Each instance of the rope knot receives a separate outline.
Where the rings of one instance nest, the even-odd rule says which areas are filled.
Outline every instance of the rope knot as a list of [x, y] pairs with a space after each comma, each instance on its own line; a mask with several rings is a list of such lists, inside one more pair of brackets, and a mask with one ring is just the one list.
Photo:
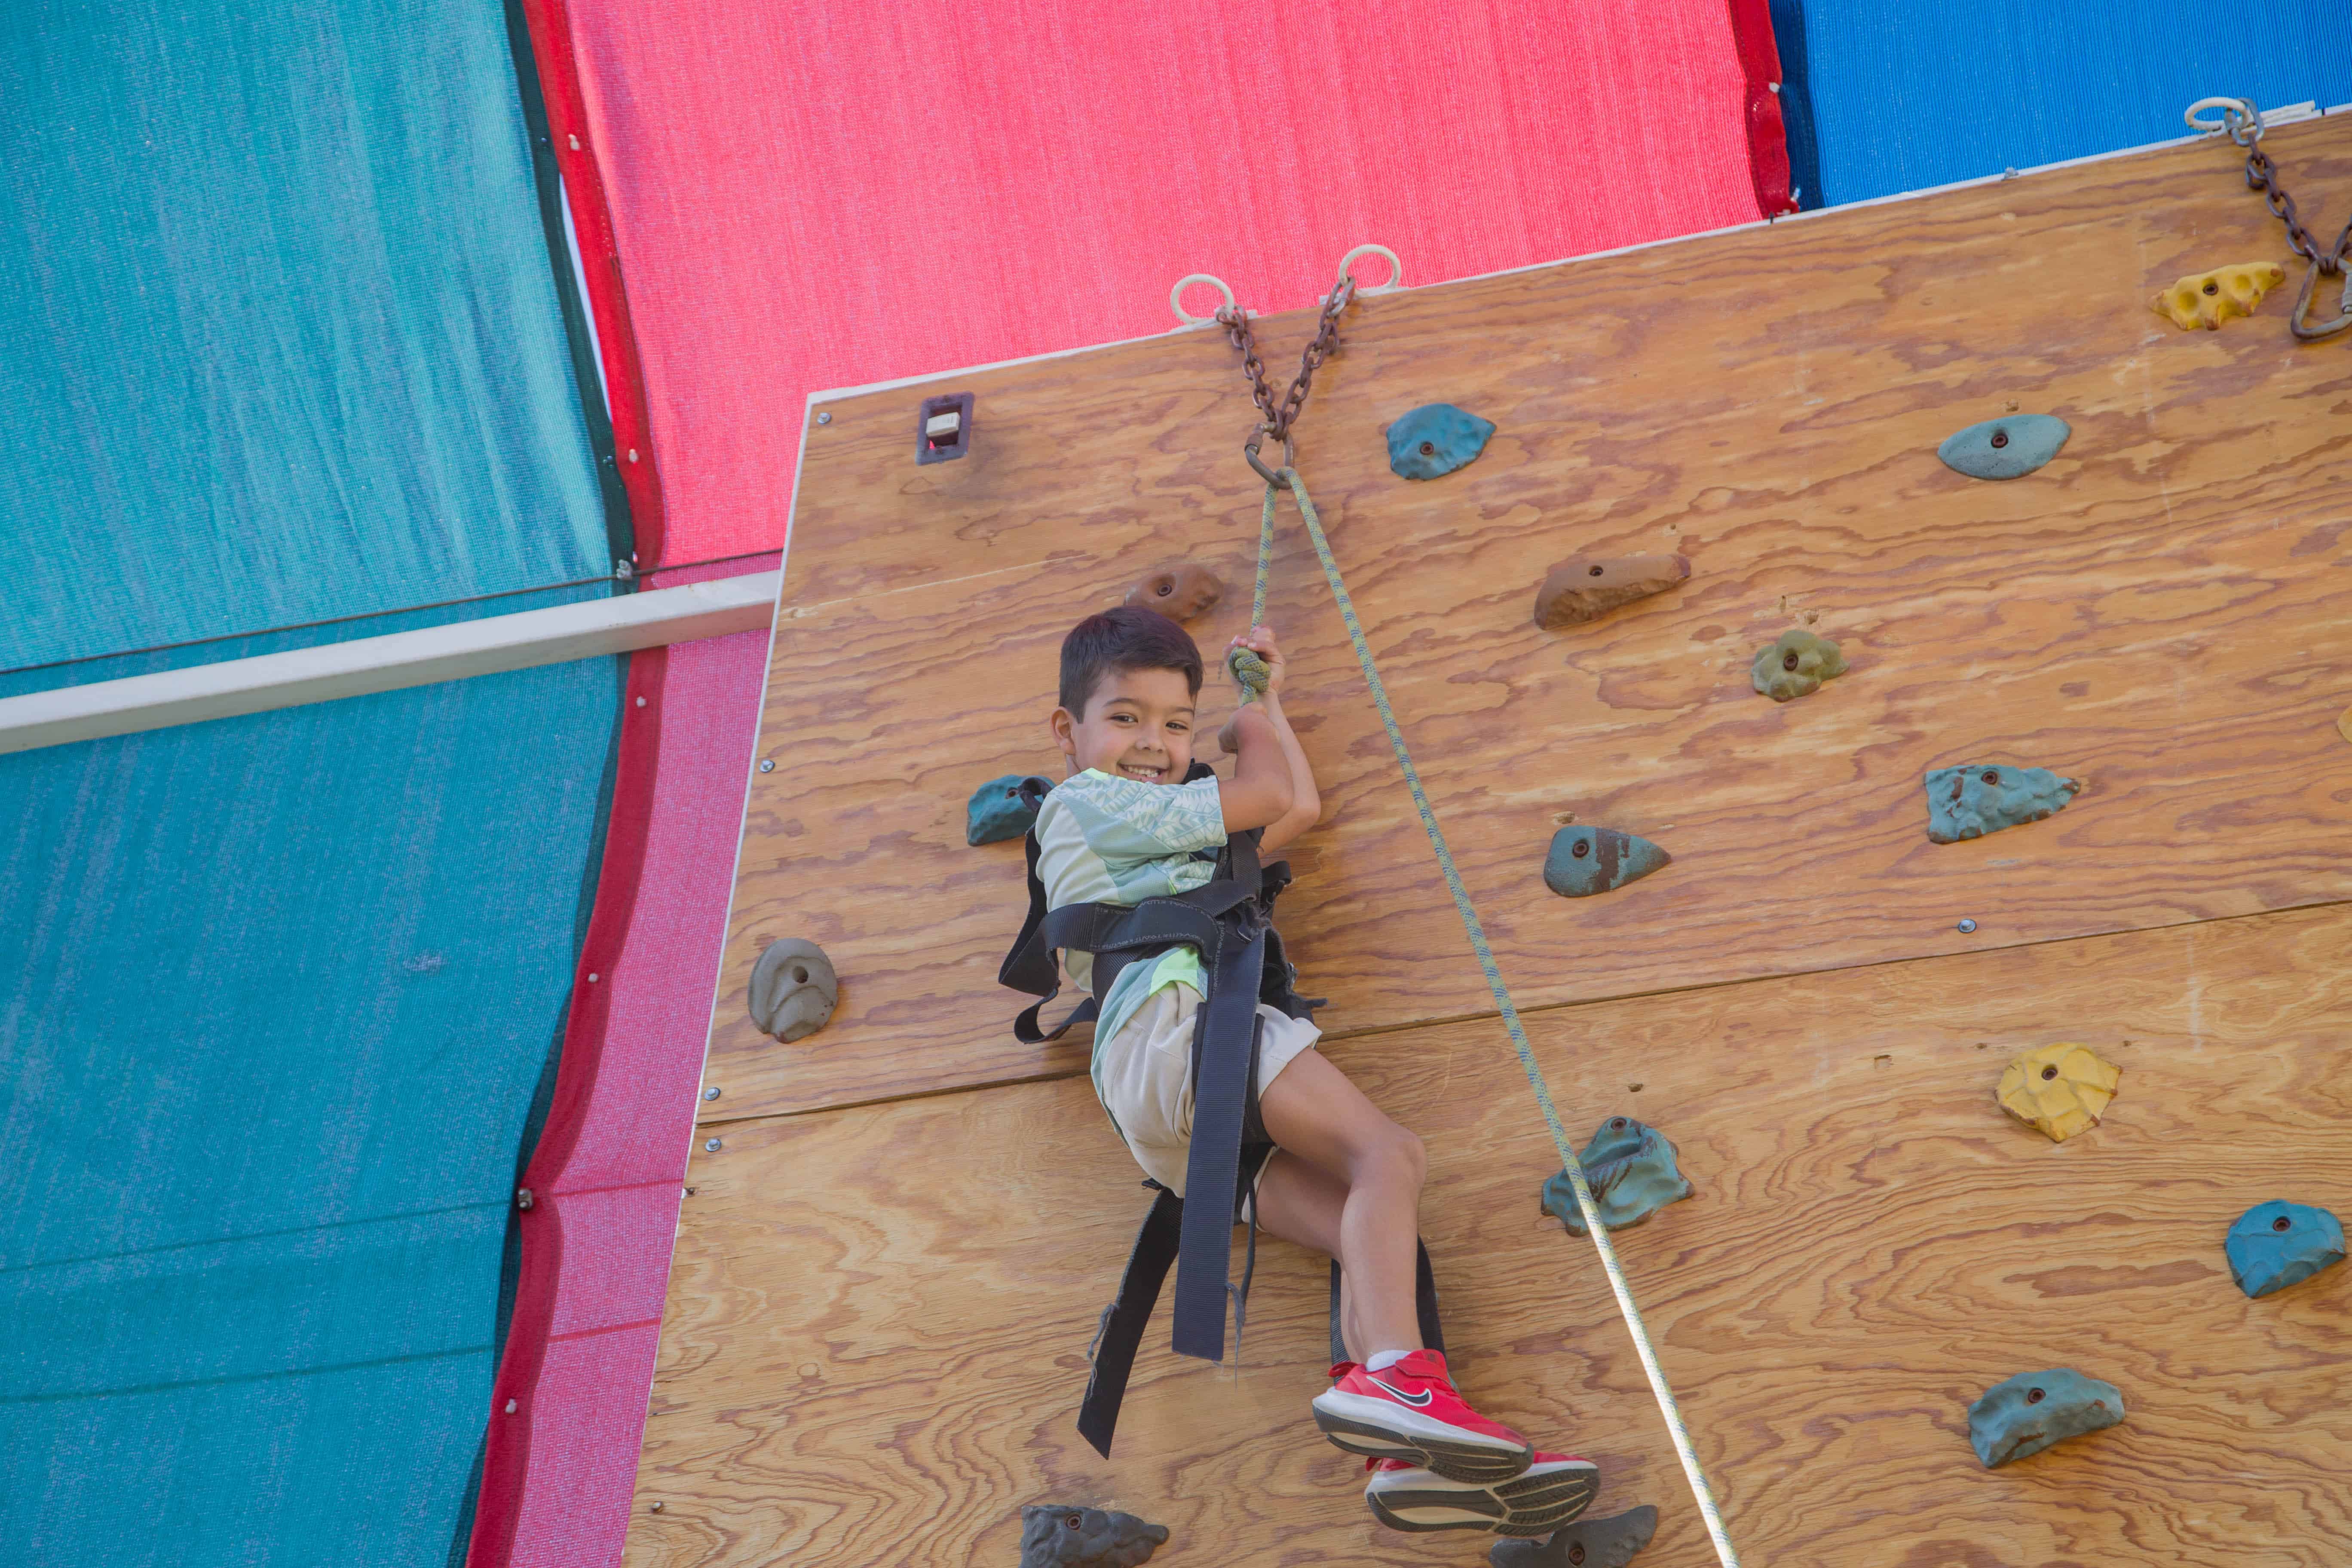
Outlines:
[[1234, 647], [1228, 652], [1227, 666], [1237, 685], [1243, 689], [1245, 701], [1259, 700], [1264, 697], [1268, 688], [1270, 670], [1265, 662], [1255, 650], [1245, 647]]

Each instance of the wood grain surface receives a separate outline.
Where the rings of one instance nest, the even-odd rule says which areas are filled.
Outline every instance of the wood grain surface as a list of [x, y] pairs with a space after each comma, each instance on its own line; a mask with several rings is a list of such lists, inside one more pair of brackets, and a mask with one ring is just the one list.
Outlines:
[[[2334, 717], [2352, 697], [2352, 626], [2345, 617], [2352, 353], [2286, 336], [2287, 290], [2219, 332], [2181, 332], [2147, 305], [2184, 271], [2286, 251], [2225, 146], [2208, 142], [1360, 303], [1302, 420], [1299, 452], [1428, 786], [1521, 1005], [1538, 1006], [2199, 921], [2352, 897], [2352, 810]], [[1244, 617], [1258, 490], [1234, 449], [1250, 415], [1233, 354], [1216, 333], [1193, 332], [955, 378], [978, 395], [970, 458], [916, 468], [913, 387], [844, 398], [810, 434], [784, 585], [756, 773], [712, 1038], [710, 1120], [809, 1110], [1076, 1070], [1084, 1047], [1016, 1047], [993, 972], [1023, 910], [1018, 846], [964, 847], [964, 799], [993, 773], [1058, 770], [1044, 732], [1060, 633], [1155, 565], [1192, 557], [1215, 565], [1234, 596], [1197, 634], [1213, 657]], [[1302, 532], [1287, 512], [1270, 616], [1294, 653], [1292, 708], [1325, 791], [1327, 820], [1297, 846], [1283, 925], [1335, 1035], [1465, 1016], [1489, 1007]], [[2089, 784], [2060, 817], [1963, 846], [1928, 845], [1921, 773], [1974, 761], [2050, 765]], [[1529, 624], [1536, 583], [1567, 554], [1665, 550], [1694, 561], [1688, 584], [1560, 635]], [[766, 940], [796, 933], [824, 942], [843, 975], [844, 1007], [829, 1029], [789, 1047], [758, 1036], [742, 1005], [750, 968]], [[1658, 841], [1675, 865], [1613, 896], [1561, 901], [1538, 874], [1558, 814]], [[2074, 435], [2047, 468], [2006, 484], [1965, 479], [1934, 458], [1944, 436], [2010, 407], [2066, 417]], [[1381, 428], [1411, 405], [1443, 399], [1499, 422], [1486, 455], [1456, 475], [1416, 485], [1388, 472]], [[1778, 707], [1748, 688], [1753, 649], [1794, 623], [1839, 639], [1853, 668], [1812, 696]], [[2307, 210], [2352, 205], [2352, 123], [2283, 127], [2268, 143]], [[1305, 321], [1265, 322], [1266, 362], [1286, 375]]]
[[[2352, 1209], [2344, 1044], [2352, 1032], [2352, 910], [2339, 906], [1557, 1008], [1528, 1020], [1573, 1140], [1612, 1112], [1651, 1120], [1676, 1142], [1697, 1193], [1615, 1239], [1744, 1560], [1752, 1564], [2321, 1568], [2352, 1549], [2352, 1269], [2248, 1302], [2229, 1280], [2221, 1238], [2243, 1207], [2273, 1196]], [[1320, 1262], [1269, 1243], [1238, 1374], [1172, 1358], [1157, 1331], [1147, 1344], [1113, 1462], [1097, 1461], [1072, 1428], [1087, 1342], [1144, 1204], [1130, 1168], [1082, 1079], [744, 1122], [693, 1161], [626, 1561], [639, 1568], [773, 1563], [1010, 1564], [1021, 1503], [1051, 1500], [1120, 1506], [1174, 1530], [1155, 1563], [1286, 1565], [1478, 1562], [1479, 1536], [1399, 1537], [1369, 1523], [1354, 1465], [1318, 1441], [1305, 1416], [1322, 1360]], [[1333, 1058], [1431, 1148], [1423, 1215], [1467, 1391], [1482, 1408], [1603, 1464], [1600, 1512], [1652, 1501], [1664, 1521], [1640, 1568], [1700, 1568], [1713, 1558], [1591, 1248], [1538, 1213], [1536, 1191], [1557, 1160], [1501, 1029], [1490, 1018], [1334, 1041]], [[1990, 1473], [1966, 1442], [1966, 1404], [2008, 1374], [2067, 1363], [2122, 1387], [2128, 1423]], [[2121, 1089], [2103, 1125], [2058, 1146], [1999, 1110], [1992, 1087], [2011, 1054], [2059, 1037], [2086, 1041], [2124, 1066]]]

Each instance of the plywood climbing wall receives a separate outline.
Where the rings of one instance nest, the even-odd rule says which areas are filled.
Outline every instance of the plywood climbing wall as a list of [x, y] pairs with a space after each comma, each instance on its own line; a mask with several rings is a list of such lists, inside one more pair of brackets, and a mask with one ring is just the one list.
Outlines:
[[[1733, 1538], [1750, 1563], [2334, 1564], [2352, 1542], [2352, 1287], [2339, 1274], [2251, 1303], [2230, 1282], [2220, 1238], [2241, 1209], [2272, 1195], [2352, 1210], [2352, 1093], [2336, 1065], [2352, 1026], [2352, 752], [2332, 721], [2351, 699], [2351, 342], [2294, 344], [2279, 296], [2217, 333], [2179, 331], [2148, 301], [2179, 274], [2288, 253], [2226, 148], [2205, 143], [1362, 302], [1313, 393], [1298, 448], [1408, 737], [1572, 1127], [1633, 1113], [1674, 1137], [1698, 1193], [1619, 1241]], [[964, 846], [965, 797], [994, 773], [1056, 771], [1045, 731], [1060, 634], [1157, 564], [1198, 559], [1246, 584], [1259, 491], [1236, 449], [1252, 413], [1222, 337], [1190, 333], [824, 401], [807, 441], [731, 928], [630, 1542], [634, 1564], [1013, 1563], [1024, 1501], [1106, 1503], [1171, 1526], [1171, 1563], [1470, 1563], [1479, 1538], [1388, 1535], [1363, 1510], [1358, 1473], [1306, 1420], [1323, 1362], [1320, 1261], [1273, 1247], [1238, 1371], [1145, 1352], [1113, 1462], [1097, 1460], [1071, 1426], [1087, 1342], [1143, 1205], [1085, 1077], [1085, 1042], [1019, 1047], [993, 972], [1024, 910], [1019, 845]], [[1498, 1417], [1602, 1462], [1601, 1512], [1655, 1502], [1664, 1518], [1644, 1568], [1696, 1568], [1713, 1556], [1591, 1248], [1538, 1213], [1536, 1190], [1558, 1162], [1465, 943], [1312, 555], [1292, 528], [1268, 611], [1294, 653], [1291, 708], [1325, 791], [1325, 823], [1297, 847], [1284, 927], [1326, 1012], [1328, 1052], [1432, 1147], [1425, 1219], [1468, 1392]], [[2063, 1363], [2119, 1384], [2127, 1425], [1990, 1474], [1966, 1443], [1968, 1401], [2009, 1374]], [[2049, 765], [2087, 784], [2059, 817], [1958, 846], [1929, 844], [1920, 773], [1958, 762]], [[2062, 1146], [2003, 1116], [1991, 1088], [2010, 1055], [2060, 1038], [2088, 1042], [2125, 1069], [2105, 1124]], [[1529, 624], [1534, 584], [1562, 556], [1672, 550], [1694, 563], [1686, 585], [1562, 635]], [[819, 940], [845, 976], [833, 1025], [790, 1047], [755, 1033], [743, 997], [759, 950], [787, 934]], [[1538, 873], [1565, 812], [1664, 844], [1673, 865], [1605, 899], [1554, 899]], [[1965, 479], [1934, 456], [1947, 434], [2007, 412], [2058, 414], [2074, 434], [2048, 468], [2006, 484]], [[1459, 403], [1500, 426], [1475, 465], [1426, 484], [1388, 471], [1382, 426], [1428, 401]], [[1748, 689], [1754, 648], [1797, 624], [1839, 639], [1852, 672], [1785, 707]], [[2352, 204], [2352, 124], [2283, 128], [2268, 142], [2308, 213]], [[971, 456], [918, 467], [917, 403], [945, 390], [976, 395]], [[1213, 649], [1246, 618], [1246, 593], [1193, 629]], [[1263, 322], [1269, 364], [1287, 363], [1308, 322]]]

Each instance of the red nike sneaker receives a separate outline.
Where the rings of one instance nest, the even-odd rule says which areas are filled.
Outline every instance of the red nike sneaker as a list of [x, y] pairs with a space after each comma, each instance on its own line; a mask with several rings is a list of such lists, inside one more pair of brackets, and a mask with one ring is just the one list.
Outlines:
[[1479, 1486], [1452, 1480], [1400, 1459], [1366, 1460], [1371, 1475], [1365, 1490], [1366, 1501], [1381, 1522], [1402, 1531], [1421, 1532], [1473, 1528], [1505, 1536], [1533, 1537], [1547, 1534], [1580, 1517], [1598, 1491], [1598, 1467], [1579, 1457], [1538, 1452], [1527, 1470], [1507, 1480]]
[[1482, 1484], [1506, 1480], [1527, 1470], [1533, 1458], [1532, 1445], [1518, 1434], [1474, 1412], [1452, 1385], [1444, 1354], [1423, 1348], [1378, 1373], [1349, 1362], [1332, 1367], [1333, 1387], [1312, 1401], [1317, 1425], [1337, 1447], [1375, 1458], [1400, 1458], [1451, 1480]]

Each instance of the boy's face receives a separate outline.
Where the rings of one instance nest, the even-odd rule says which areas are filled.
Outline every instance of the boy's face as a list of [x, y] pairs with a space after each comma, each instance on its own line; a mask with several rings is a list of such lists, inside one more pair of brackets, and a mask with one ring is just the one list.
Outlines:
[[1169, 784], [1181, 784], [1192, 763], [1195, 700], [1184, 672], [1173, 669], [1112, 670], [1098, 681], [1080, 715], [1058, 707], [1050, 719], [1055, 739], [1075, 772], [1094, 769], [1118, 776]]

